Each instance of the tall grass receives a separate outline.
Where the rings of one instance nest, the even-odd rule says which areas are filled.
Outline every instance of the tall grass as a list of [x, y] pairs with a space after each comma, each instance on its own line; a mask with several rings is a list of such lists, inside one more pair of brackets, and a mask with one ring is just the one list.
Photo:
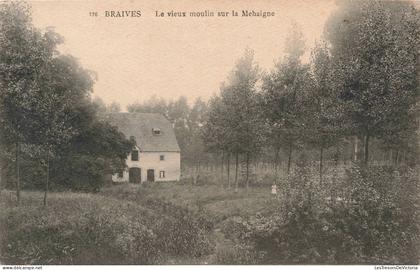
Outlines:
[[166, 263], [174, 256], [182, 256], [192, 258], [198, 258], [212, 252], [212, 245], [208, 238], [208, 234], [198, 219], [193, 216], [187, 211], [179, 210], [171, 215], [166, 215], [157, 208], [165, 206], [159, 204], [156, 209], [149, 209], [133, 202], [97, 195], [70, 193], [55, 193], [50, 195], [50, 205], [46, 208], [40, 206], [41, 194], [34, 192], [24, 192], [23, 197], [23, 202], [21, 206], [15, 207], [8, 197], [1, 193], [0, 228], [1, 233], [0, 246], [0, 261], [9, 264], [153, 264]]

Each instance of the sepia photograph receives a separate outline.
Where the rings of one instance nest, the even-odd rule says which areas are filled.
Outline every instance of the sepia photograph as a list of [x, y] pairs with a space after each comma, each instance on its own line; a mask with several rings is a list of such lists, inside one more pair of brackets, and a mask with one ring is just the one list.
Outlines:
[[91, 268], [156, 265], [163, 267], [178, 265], [242, 266], [259, 265], [293, 269], [298, 266], [366, 267], [377, 270], [417, 270], [420, 262], [420, 0], [372, 0], [87, 0], [0, 1], [0, 264], [3, 270], [37, 269], [66, 266]]

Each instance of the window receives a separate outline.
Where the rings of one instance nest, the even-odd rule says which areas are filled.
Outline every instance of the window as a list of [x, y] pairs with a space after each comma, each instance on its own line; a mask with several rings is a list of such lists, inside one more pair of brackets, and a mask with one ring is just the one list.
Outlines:
[[123, 171], [121, 170], [122, 171], [118, 171], [117, 174], [118, 178], [123, 178]]
[[165, 178], [165, 171], [160, 171], [159, 174], [159, 178]]
[[137, 150], [135, 150], [131, 152], [131, 160], [134, 161], [138, 161], [139, 159], [139, 154]]
[[165, 156], [164, 155], [160, 155], [160, 161], [164, 161], [165, 160]]
[[158, 128], [154, 128], [152, 129], [153, 135], [160, 135], [161, 134], [161, 130]]

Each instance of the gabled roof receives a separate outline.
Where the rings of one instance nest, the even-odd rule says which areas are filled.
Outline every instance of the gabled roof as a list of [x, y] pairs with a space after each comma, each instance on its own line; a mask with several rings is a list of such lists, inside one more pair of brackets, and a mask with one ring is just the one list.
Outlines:
[[[163, 115], [156, 113], [109, 113], [103, 118], [111, 124], [118, 127], [118, 128], [129, 140], [131, 136], [134, 136], [138, 147], [140, 151], [149, 152], [161, 151], [164, 152], [179, 152], [180, 150], [171, 124]], [[161, 130], [159, 135], [154, 134], [153, 130], [158, 130]]]

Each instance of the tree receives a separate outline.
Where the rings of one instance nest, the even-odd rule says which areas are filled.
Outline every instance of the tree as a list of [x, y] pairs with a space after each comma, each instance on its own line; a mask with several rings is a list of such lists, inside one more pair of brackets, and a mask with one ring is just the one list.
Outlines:
[[[208, 107], [207, 116], [203, 125], [201, 133], [201, 139], [204, 143], [205, 150], [208, 152], [218, 153], [222, 152], [222, 163], [223, 165], [225, 155], [227, 156], [228, 184], [229, 189], [231, 185], [230, 180], [230, 154], [228, 146], [227, 132], [229, 128], [227, 118], [227, 108], [219, 96], [213, 96], [208, 103]], [[223, 184], [223, 179], [221, 179], [221, 180]]]
[[32, 117], [31, 102], [36, 98], [38, 86], [41, 81], [42, 73], [47, 65], [49, 60], [55, 52], [55, 46], [57, 43], [56, 36], [51, 34], [51, 32], [42, 33], [35, 29], [31, 22], [29, 6], [23, 3], [15, 2], [5, 3], [0, 5], [0, 86], [0, 110], [1, 128], [3, 143], [15, 145], [16, 180], [17, 198], [18, 204], [20, 199], [20, 160], [21, 144], [32, 136], [32, 132], [27, 126], [32, 123], [30, 118]]
[[239, 155], [245, 155], [246, 161], [246, 186], [248, 189], [249, 183], [249, 171], [250, 159], [260, 150], [262, 138], [262, 129], [256, 84], [260, 77], [260, 73], [258, 65], [254, 62], [254, 51], [247, 49], [243, 57], [239, 59], [228, 78], [228, 84], [221, 89], [221, 101], [223, 105], [221, 106], [225, 111], [222, 129], [226, 132], [226, 136], [223, 136], [224, 141], [222, 145], [227, 146], [227, 151], [235, 155], [235, 191], [238, 187], [238, 177]]
[[187, 128], [185, 136], [190, 140], [184, 146], [184, 152], [183, 152], [185, 156], [184, 160], [188, 160], [189, 163], [195, 162], [198, 164], [202, 163], [207, 157], [205, 154], [205, 147], [201, 136], [203, 125], [205, 121], [205, 117], [207, 112], [207, 104], [199, 98], [195, 100], [193, 106], [189, 110], [187, 121]]
[[113, 103], [112, 101], [112, 103], [108, 105], [107, 110], [110, 112], [119, 112], [121, 111], [121, 107], [120, 104], [114, 101]]
[[92, 101], [92, 102], [95, 107], [95, 109], [99, 115], [103, 116], [104, 115], [107, 113], [107, 106], [103, 100], [99, 97], [94, 97]]
[[104, 175], [114, 174], [125, 169], [126, 165], [125, 161], [128, 155], [134, 147], [134, 143], [126, 138], [117, 128], [110, 125], [107, 122], [94, 120], [93, 122], [89, 121], [89, 128], [83, 129], [67, 143], [59, 146], [54, 161], [52, 171], [55, 181], [56, 186], [78, 190], [97, 191], [104, 183]]
[[158, 98], [154, 95], [149, 99], [147, 100], [142, 103], [136, 102], [127, 106], [127, 111], [133, 113], [133, 112], [146, 113], [159, 113], [163, 115], [167, 118], [169, 118], [168, 115], [168, 102], [166, 101], [162, 98]]
[[314, 146], [319, 149], [319, 171], [321, 183], [323, 176], [323, 167], [324, 151], [336, 143], [342, 132], [343, 125], [340, 125], [342, 116], [341, 109], [335, 90], [332, 86], [333, 76], [333, 67], [328, 49], [326, 43], [322, 43], [316, 45], [312, 52], [311, 71], [311, 89], [308, 93], [304, 108], [306, 114], [304, 118], [307, 129], [305, 140]]
[[275, 151], [278, 152], [281, 145], [287, 145], [288, 159], [288, 172], [290, 172], [293, 149], [299, 146], [302, 142], [302, 135], [305, 128], [303, 119], [304, 114], [302, 109], [305, 101], [305, 95], [307, 94], [309, 67], [301, 63], [300, 59], [304, 52], [304, 42], [302, 34], [297, 25], [293, 25], [290, 36], [287, 40], [285, 51], [286, 55], [282, 61], [277, 63], [274, 70], [263, 79], [262, 94], [262, 105], [265, 118], [270, 127], [270, 142], [273, 143]]
[[[50, 181], [50, 160], [56, 162], [72, 151], [60, 151], [64, 145], [70, 144], [75, 137], [98, 128], [95, 108], [89, 99], [93, 84], [92, 73], [82, 68], [73, 57], [60, 55], [55, 48], [62, 41], [61, 37], [50, 29], [44, 33], [33, 27], [30, 17], [30, 8], [25, 4], [12, 2], [1, 4], [0, 9], [0, 98], [1, 142], [5, 149], [9, 149], [11, 144], [15, 144], [16, 157], [14, 161], [16, 165], [17, 198], [19, 203], [20, 179], [20, 161], [30, 162], [35, 158], [39, 159], [38, 165], [33, 163], [29, 171], [35, 175], [42, 163], [45, 168], [45, 183], [44, 206], [47, 202], [47, 197]], [[127, 157], [131, 143], [123, 137], [113, 128], [100, 126], [100, 131], [106, 135], [113, 134], [117, 145], [110, 150], [119, 153], [124, 153], [125, 157], [121, 154], [116, 157], [111, 155], [109, 159], [122, 161]], [[99, 160], [103, 156], [110, 156], [102, 153], [91, 151], [92, 158]], [[80, 160], [80, 156], [71, 156], [71, 160], [61, 165], [65, 168], [73, 161]], [[112, 164], [105, 164], [98, 172], [102, 173]], [[22, 160], [20, 156], [21, 152], [27, 154]], [[96, 143], [101, 144], [99, 135]]]
[[73, 108], [89, 104], [90, 94], [92, 90], [93, 82], [89, 72], [81, 67], [73, 57], [67, 56], [58, 56], [50, 60], [49, 64], [40, 78], [40, 82], [36, 91], [36, 97], [30, 101], [31, 114], [29, 127], [32, 133], [31, 137], [26, 142], [36, 145], [40, 148], [46, 169], [46, 179], [44, 199], [44, 206], [47, 202], [47, 194], [49, 186], [50, 172], [50, 160], [57, 154], [57, 150], [60, 145], [68, 143], [72, 137], [78, 134], [82, 130], [77, 122], [73, 121], [72, 117], [76, 116]]
[[373, 1], [362, 2], [356, 1], [340, 2], [338, 11], [328, 20], [326, 28], [326, 36], [332, 47], [332, 56], [336, 69], [334, 86], [340, 91], [340, 98], [345, 107], [349, 122], [355, 134], [364, 140], [364, 164], [368, 164], [369, 156], [369, 143], [372, 138], [382, 138], [388, 134], [400, 131], [407, 127], [407, 121], [414, 121], [413, 108], [417, 102], [419, 93], [417, 67], [418, 47], [420, 36], [418, 13], [412, 5], [407, 2], [395, 2]]

